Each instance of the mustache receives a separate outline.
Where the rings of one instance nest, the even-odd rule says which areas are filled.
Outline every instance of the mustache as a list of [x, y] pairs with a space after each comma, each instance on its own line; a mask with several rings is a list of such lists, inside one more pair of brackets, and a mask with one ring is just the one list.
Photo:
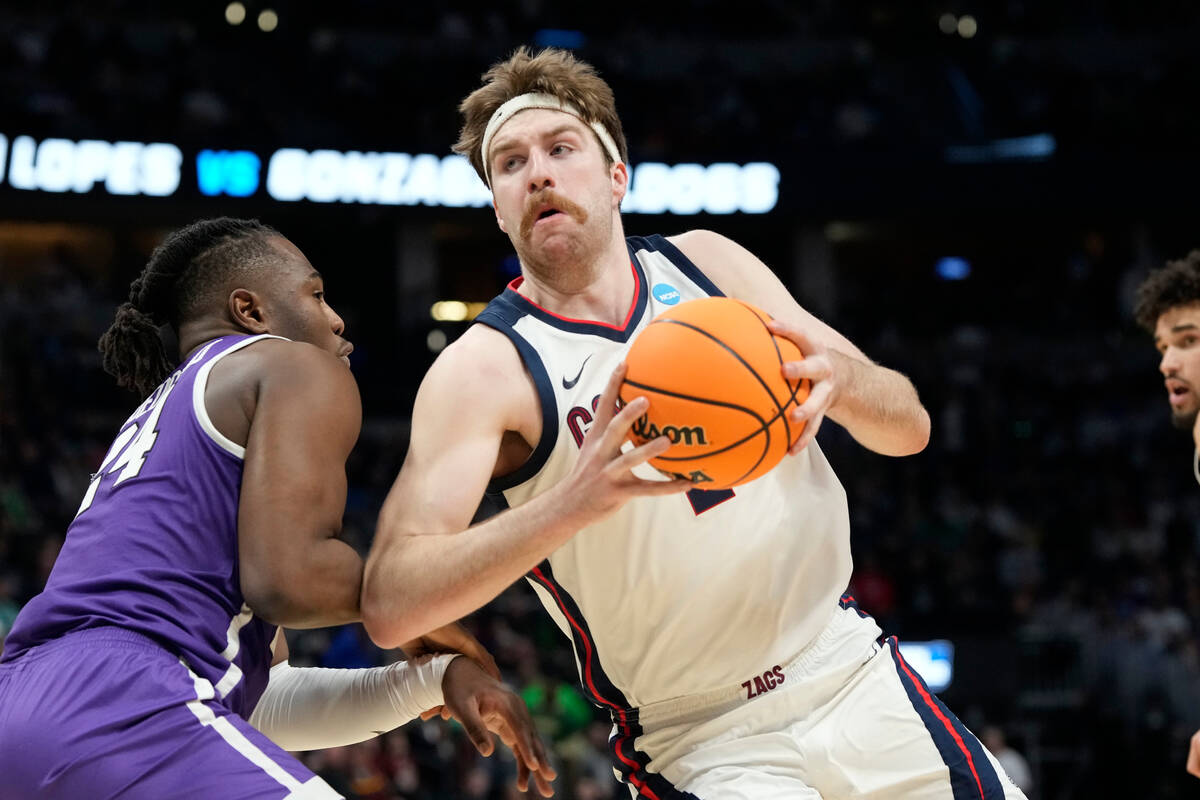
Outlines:
[[544, 205], [551, 205], [558, 210], [569, 215], [577, 222], [582, 224], [588, 219], [588, 213], [584, 208], [549, 188], [544, 188], [530, 195], [526, 201], [519, 232], [521, 239], [528, 239], [537, 220], [539, 211]]

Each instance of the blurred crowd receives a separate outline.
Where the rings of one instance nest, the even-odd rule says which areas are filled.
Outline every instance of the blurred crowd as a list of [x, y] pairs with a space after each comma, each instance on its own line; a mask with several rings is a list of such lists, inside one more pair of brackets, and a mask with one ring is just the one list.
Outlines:
[[[934, 419], [934, 437], [925, 454], [895, 461], [866, 453], [830, 422], [819, 438], [849, 492], [856, 568], [851, 591], [886, 630], [904, 640], [948, 639], [956, 644], [956, 677], [943, 696], [976, 731], [991, 726], [1024, 756], [1045, 797], [1136, 796], [1112, 792], [1134, 778], [1162, 783], [1145, 796], [1170, 797], [1181, 791], [1186, 737], [1200, 726], [1200, 488], [1193, 483], [1188, 438], [1169, 427], [1151, 340], [1120, 311], [1129, 280], [1075, 285], [1075, 303], [1049, 298], [1050, 314], [1016, 313], [1009, 324], [944, 324], [899, 331], [889, 320], [857, 315], [832, 319], [874, 357], [911, 375]], [[74, 262], [69, 250], [58, 250], [31, 271], [0, 283], [0, 633], [46, 578], [87, 480], [136, 398], [118, 392], [100, 369], [95, 345], [122, 291]], [[617, 798], [605, 746], [610, 725], [577, 689], [572, 651], [526, 586], [518, 584], [467, 621], [529, 705], [559, 764], [561, 797]], [[508, 756], [480, 759], [452, 722], [411, 723], [373, 742], [303, 756], [312, 767], [352, 798], [515, 798]], [[407, 420], [369, 416], [348, 468], [351, 480], [344, 535], [365, 553], [378, 509], [404, 454]], [[291, 642], [295, 663], [345, 667], [377, 665], [401, 656], [372, 646], [358, 626], [296, 633]], [[127, 263], [113, 272], [125, 277], [139, 266]], [[389, 388], [367, 383], [364, 397]], [[1130, 264], [1131, 276], [1154, 264]]]
[[[744, 160], [808, 151], [939, 157], [947, 145], [1051, 132], [1068, 151], [1085, 155], [1142, 149], [1183, 152], [1200, 132], [1200, 120], [1173, 102], [1193, 84], [1200, 8], [1174, 0], [1137, 3], [1001, 2], [838, 3], [720, 2], [609, 3], [595, 7], [520, 0], [487, 4], [400, 4], [363, 0], [331, 4], [244, 0], [242, 23], [229, 25], [220, 2], [149, 3], [127, 0], [47, 6], [27, 0], [7, 3], [0, 25], [0, 118], [12, 134], [149, 139], [204, 145], [378, 148], [445, 153], [458, 127], [455, 105], [486, 66], [522, 43], [575, 47], [613, 86], [628, 129], [632, 161], [728, 157], [731, 143]], [[276, 13], [277, 27], [265, 34], [255, 22], [264, 8]]]

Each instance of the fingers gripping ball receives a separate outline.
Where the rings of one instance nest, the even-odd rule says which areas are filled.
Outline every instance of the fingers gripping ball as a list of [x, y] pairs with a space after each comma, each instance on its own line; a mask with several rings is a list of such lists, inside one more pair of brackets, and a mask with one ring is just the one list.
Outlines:
[[646, 395], [650, 410], [633, 425], [632, 434], [636, 445], [665, 434], [673, 446], [649, 463], [661, 471], [691, 479], [701, 489], [722, 489], [740, 485], [763, 475], [779, 463], [805, 427], [789, 420], [787, 414], [807, 398], [811, 382], [785, 380], [780, 367], [785, 362], [804, 358], [794, 342], [772, 334], [766, 326], [771, 316], [749, 304], [723, 296], [688, 301], [659, 315], [636, 337], [626, 358], [627, 373], [619, 394], [622, 404]]

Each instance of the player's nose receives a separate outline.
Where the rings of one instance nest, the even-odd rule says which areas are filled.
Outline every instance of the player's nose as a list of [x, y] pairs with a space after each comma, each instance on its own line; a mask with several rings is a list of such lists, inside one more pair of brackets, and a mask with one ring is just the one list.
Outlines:
[[1162, 354], [1159, 367], [1161, 373], [1165, 376], [1170, 376], [1178, 372], [1179, 366], [1179, 362], [1173, 348], [1167, 348]]
[[546, 153], [536, 150], [530, 153], [528, 161], [529, 192], [535, 192], [545, 188], [553, 188], [555, 184], [551, 161]]
[[344, 321], [332, 308], [327, 305], [326, 312], [331, 329], [336, 335], [341, 336], [345, 329], [345, 325]]

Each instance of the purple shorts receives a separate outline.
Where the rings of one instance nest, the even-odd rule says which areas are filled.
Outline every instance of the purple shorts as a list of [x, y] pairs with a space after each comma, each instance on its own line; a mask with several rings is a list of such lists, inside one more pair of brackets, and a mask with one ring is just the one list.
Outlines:
[[173, 798], [296, 798], [341, 798], [327, 784], [239, 716], [214, 700], [212, 684], [194, 675], [183, 662], [142, 635], [113, 627], [76, 632], [28, 651], [17, 660], [0, 665], [0, 800], [60, 799], [65, 800], [120, 798], [166, 800]]

